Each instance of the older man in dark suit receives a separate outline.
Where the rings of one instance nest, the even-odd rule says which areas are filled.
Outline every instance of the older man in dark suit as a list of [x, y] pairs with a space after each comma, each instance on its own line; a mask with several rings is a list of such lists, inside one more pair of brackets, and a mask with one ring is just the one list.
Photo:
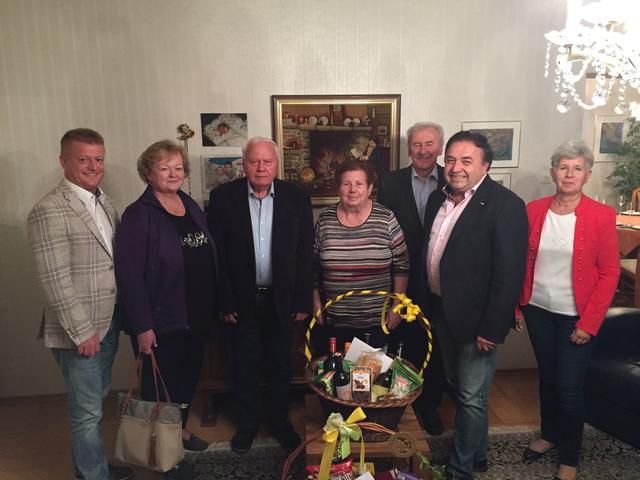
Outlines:
[[[431, 122], [418, 122], [407, 130], [408, 153], [413, 163], [407, 167], [382, 175], [377, 201], [393, 211], [403, 231], [409, 252], [410, 260], [410, 271], [407, 294], [428, 315], [428, 310], [426, 305], [424, 280], [421, 276], [425, 269], [421, 267], [422, 249], [425, 243], [424, 214], [428, 198], [434, 190], [443, 188], [445, 184], [443, 168], [436, 163], [439, 155], [443, 153], [444, 139], [443, 129], [439, 124]], [[437, 340], [437, 333], [434, 328], [434, 347], [431, 361], [424, 374], [425, 382], [422, 396], [414, 402], [414, 408], [422, 420], [424, 428], [432, 435], [440, 435], [444, 429], [437, 411], [441, 401], [445, 383], [441, 357]], [[401, 324], [392, 335], [405, 343], [405, 357], [417, 365], [422, 364], [426, 351], [426, 337], [417, 322]]]
[[234, 452], [243, 453], [249, 450], [260, 424], [259, 373], [265, 368], [267, 386], [265, 404], [267, 424], [285, 451], [291, 451], [300, 444], [300, 438], [288, 421], [289, 395], [291, 376], [292, 323], [305, 320], [312, 308], [312, 259], [313, 225], [309, 196], [293, 185], [275, 178], [278, 171], [278, 149], [274, 142], [261, 136], [248, 140], [243, 157], [245, 177], [223, 185], [211, 191], [208, 216], [211, 232], [215, 236], [220, 258], [221, 285], [220, 302], [222, 316], [232, 329], [233, 364], [237, 399], [238, 424], [236, 433], [230, 443]]
[[488, 422], [487, 406], [489, 389], [496, 368], [497, 346], [503, 342], [514, 321], [514, 311], [523, 282], [527, 249], [528, 223], [524, 202], [514, 193], [493, 181], [488, 174], [492, 159], [492, 152], [485, 136], [463, 130], [452, 136], [446, 144], [444, 173], [448, 186], [430, 195], [425, 214], [425, 225], [429, 235], [425, 261], [429, 286], [431, 318], [437, 328], [447, 379], [455, 391], [457, 405], [453, 447], [447, 466], [447, 477], [454, 479], [473, 479], [472, 471], [486, 471]]

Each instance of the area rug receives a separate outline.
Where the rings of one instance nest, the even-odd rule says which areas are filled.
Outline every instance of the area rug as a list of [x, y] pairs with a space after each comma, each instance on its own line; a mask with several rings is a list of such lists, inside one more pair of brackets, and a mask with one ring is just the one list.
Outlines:
[[[228, 442], [212, 444], [207, 451], [188, 455], [187, 460], [193, 464], [194, 473], [193, 480], [279, 480], [286, 455], [273, 439], [258, 439], [247, 454], [237, 455], [230, 451]], [[517, 427], [495, 428], [490, 429], [489, 472], [475, 475], [476, 480], [543, 480], [551, 479], [555, 473], [557, 462], [557, 453], [553, 452], [536, 462], [523, 464], [521, 460], [523, 449], [538, 435], [534, 428], [525, 426]], [[640, 480], [640, 450], [617, 440], [594, 428], [586, 426], [579, 480]], [[448, 453], [452, 440], [450, 431], [439, 437], [427, 437], [434, 456], [441, 456]], [[290, 480], [303, 480], [307, 477], [304, 472], [305, 461], [302, 454], [294, 464], [289, 476]], [[376, 462], [377, 469], [388, 468], [388, 462]]]
[[[553, 478], [557, 468], [557, 449], [551, 452], [540, 460], [526, 464], [522, 462], [522, 453], [529, 443], [539, 435], [537, 429], [526, 426], [490, 428], [488, 457], [489, 465], [488, 472], [474, 475], [476, 480], [547, 480]], [[585, 431], [579, 475], [579, 480], [640, 480], [640, 449], [635, 448], [587, 425]], [[435, 457], [446, 455], [449, 451], [452, 441], [452, 436], [450, 431], [439, 437], [427, 437], [430, 446]]]

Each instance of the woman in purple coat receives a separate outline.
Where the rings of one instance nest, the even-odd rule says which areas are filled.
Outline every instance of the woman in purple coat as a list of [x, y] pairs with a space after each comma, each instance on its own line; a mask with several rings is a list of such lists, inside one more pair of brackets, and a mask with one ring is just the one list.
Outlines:
[[141, 392], [143, 399], [154, 400], [156, 396], [149, 355], [153, 349], [172, 402], [186, 405], [183, 411], [183, 443], [187, 450], [205, 450], [209, 444], [187, 430], [187, 419], [200, 374], [205, 336], [217, 315], [216, 300], [216, 249], [203, 212], [193, 199], [180, 190], [189, 170], [188, 158], [183, 148], [166, 139], [153, 144], [144, 151], [137, 162], [138, 175], [148, 186], [142, 195], [124, 211], [116, 236], [116, 259], [115, 263], [120, 299], [126, 317], [124, 329], [131, 337], [135, 353], [144, 353]]

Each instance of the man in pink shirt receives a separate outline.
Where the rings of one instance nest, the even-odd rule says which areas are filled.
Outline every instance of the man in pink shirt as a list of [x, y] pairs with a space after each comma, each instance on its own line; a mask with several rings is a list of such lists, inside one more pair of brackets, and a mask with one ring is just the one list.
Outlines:
[[514, 311], [523, 282], [527, 249], [528, 222], [524, 202], [515, 194], [492, 180], [488, 174], [493, 154], [485, 136], [467, 131], [461, 131], [452, 136], [446, 144], [444, 175], [448, 185], [430, 195], [425, 214], [425, 226], [428, 237], [425, 264], [429, 291], [428, 314], [438, 333], [447, 380], [454, 389], [457, 404], [453, 448], [447, 462], [447, 479], [473, 479], [472, 471], [486, 471], [488, 422], [487, 409], [488, 392], [496, 367], [497, 345], [503, 342], [514, 321]]

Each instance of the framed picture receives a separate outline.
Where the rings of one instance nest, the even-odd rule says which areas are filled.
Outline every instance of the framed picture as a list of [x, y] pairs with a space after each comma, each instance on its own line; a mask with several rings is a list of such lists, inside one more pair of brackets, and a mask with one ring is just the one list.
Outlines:
[[492, 169], [488, 172], [491, 179], [492, 179], [498, 183], [509, 189], [511, 189], [511, 173], [495, 173]]
[[467, 130], [484, 135], [488, 140], [492, 148], [494, 154], [492, 168], [518, 167], [519, 163], [520, 132], [521, 126], [521, 121], [503, 121], [485, 122], [467, 121], [462, 123], [462, 129]]
[[310, 195], [314, 206], [333, 204], [338, 201], [335, 182], [335, 170], [340, 163], [350, 158], [359, 158], [371, 163], [377, 178], [384, 173], [398, 168], [399, 162], [400, 95], [305, 95], [283, 96], [272, 96], [272, 116], [273, 138], [280, 151], [279, 177], [302, 186]]
[[229, 153], [219, 153], [215, 154], [201, 155], [201, 172], [203, 197], [208, 198], [210, 191], [220, 185], [235, 179], [244, 177], [244, 173], [242, 161], [242, 154], [239, 150], [237, 154]]
[[244, 147], [248, 139], [247, 113], [201, 113], [202, 144], [206, 147], [214, 146], [221, 147]]
[[628, 130], [628, 122], [625, 122], [625, 118], [617, 115], [596, 115], [595, 122], [595, 129], [593, 150], [595, 162], [612, 162], [617, 160], [616, 156], [620, 149]]

